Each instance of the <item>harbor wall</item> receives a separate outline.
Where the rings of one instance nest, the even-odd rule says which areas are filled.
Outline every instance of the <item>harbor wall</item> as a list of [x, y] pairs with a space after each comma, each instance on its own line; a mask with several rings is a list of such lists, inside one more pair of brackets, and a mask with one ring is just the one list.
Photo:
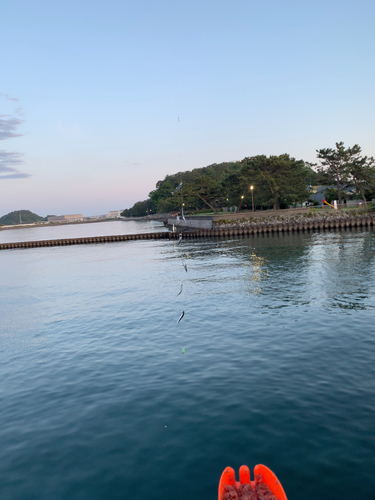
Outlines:
[[207, 217], [203, 218], [199, 217], [190, 218], [186, 217], [184, 221], [183, 219], [178, 220], [175, 218], [169, 218], [167, 226], [172, 227], [173, 225], [177, 228], [185, 229], [185, 228], [189, 229], [193, 228], [194, 229], [212, 229], [212, 217]]

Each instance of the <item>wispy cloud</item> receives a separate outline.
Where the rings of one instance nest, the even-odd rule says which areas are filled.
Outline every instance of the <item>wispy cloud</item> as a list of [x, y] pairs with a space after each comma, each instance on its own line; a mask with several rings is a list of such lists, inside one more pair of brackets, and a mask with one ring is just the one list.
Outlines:
[[20, 153], [12, 152], [8, 152], [4, 150], [0, 150], [0, 172], [3, 171], [10, 169], [9, 165], [18, 165], [24, 163], [22, 159], [21, 158], [22, 154]]
[[1, 115], [0, 122], [0, 140], [5, 140], [10, 138], [19, 137], [23, 135], [24, 134], [15, 133], [15, 130], [16, 132], [18, 126], [22, 124], [22, 120], [19, 119], [14, 117], [7, 118], [3, 115]]
[[30, 177], [30, 174], [24, 173], [19, 171], [16, 167], [24, 163], [24, 162], [21, 158], [22, 154], [15, 152], [8, 152], [4, 150], [0, 150], [0, 179], [21, 178], [25, 178]]
[[20, 99], [12, 97], [7, 94], [0, 93], [0, 96], [2, 96], [6, 98], [7, 100], [19, 102], [17, 101]]
[[4, 175], [0, 175], [0, 179], [7, 179], [22, 178], [26, 178], [30, 177], [30, 174], [22, 173], [13, 173], [15, 174]]
[[[5, 179], [26, 178], [30, 177], [30, 174], [20, 172], [17, 167], [23, 164], [24, 162], [21, 157], [24, 156], [20, 153], [0, 150], [0, 179]], [[0, 141], [22, 136], [23, 134], [17, 132], [18, 127], [23, 123], [23, 120], [9, 114], [0, 114]], [[12, 97], [7, 94], [0, 94], [1, 96], [10, 101], [18, 101], [18, 99]], [[22, 117], [22, 108], [19, 107], [14, 110], [13, 115], [16, 114]]]
[[124, 163], [131, 167], [140, 166], [141, 164], [137, 162], [133, 162], [125, 160]]
[[15, 152], [8, 152], [4, 150], [0, 150], [0, 179], [23, 178], [30, 177], [30, 174], [24, 173], [19, 171], [16, 167], [24, 163], [24, 162], [21, 158], [22, 154]]

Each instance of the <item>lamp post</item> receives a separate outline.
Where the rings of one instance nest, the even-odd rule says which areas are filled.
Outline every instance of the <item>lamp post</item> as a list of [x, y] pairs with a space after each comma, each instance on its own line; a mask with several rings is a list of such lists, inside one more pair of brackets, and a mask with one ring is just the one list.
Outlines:
[[253, 187], [251, 184], [250, 188], [252, 197], [252, 210], [254, 213], [254, 208], [253, 193]]

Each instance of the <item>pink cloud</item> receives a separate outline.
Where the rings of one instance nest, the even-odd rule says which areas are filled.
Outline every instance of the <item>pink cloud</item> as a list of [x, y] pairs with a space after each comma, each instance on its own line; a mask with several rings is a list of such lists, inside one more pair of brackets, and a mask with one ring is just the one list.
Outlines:
[[0, 95], [4, 97], [8, 100], [12, 101], [16, 101], [16, 102], [20, 99], [12, 97], [7, 94], [4, 94], [0, 93]]

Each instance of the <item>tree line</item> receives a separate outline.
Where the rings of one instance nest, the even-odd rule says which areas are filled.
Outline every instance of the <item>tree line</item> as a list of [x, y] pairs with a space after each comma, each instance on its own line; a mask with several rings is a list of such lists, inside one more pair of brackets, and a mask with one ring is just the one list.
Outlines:
[[375, 158], [362, 157], [360, 145], [346, 148], [343, 142], [338, 142], [335, 147], [316, 150], [319, 164], [297, 160], [288, 154], [273, 156], [259, 155], [247, 157], [240, 161], [215, 164], [167, 176], [156, 184], [156, 189], [150, 192], [147, 200], [135, 203], [133, 207], [122, 212], [122, 216], [142, 216], [153, 213], [161, 213], [180, 210], [182, 206], [186, 214], [191, 211], [210, 210], [215, 213], [223, 207], [236, 207], [237, 211], [246, 208], [251, 208], [253, 203], [256, 209], [275, 209], [286, 208], [308, 200], [311, 194], [309, 187], [315, 185], [336, 186], [329, 191], [341, 203], [347, 189], [354, 190], [354, 196], [365, 200], [375, 197]]

